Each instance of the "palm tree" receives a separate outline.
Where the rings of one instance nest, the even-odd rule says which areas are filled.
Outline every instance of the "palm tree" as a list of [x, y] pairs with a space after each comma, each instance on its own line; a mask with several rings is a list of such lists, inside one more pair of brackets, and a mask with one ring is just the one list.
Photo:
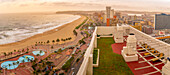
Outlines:
[[13, 51], [16, 52], [16, 50]]
[[57, 38], [56, 42], [60, 42], [59, 38], [58, 40]]
[[68, 40], [68, 38], [64, 39], [67, 40]]
[[24, 49], [21, 51], [24, 52]]
[[30, 59], [33, 61], [33, 58]]
[[17, 61], [16, 64], [19, 65], [19, 61]]
[[43, 44], [43, 42], [40, 43]]
[[55, 40], [52, 41], [54, 45], [55, 41]]
[[14, 69], [16, 64], [14, 61], [13, 63]]
[[69, 41], [70, 40], [73, 38], [69, 37]]
[[37, 54], [37, 56], [40, 56], [40, 54]]
[[13, 52], [10, 52], [12, 58], [12, 56]]
[[63, 39], [63, 40], [65, 44], [66, 39]]
[[23, 59], [22, 62], [23, 63], [26, 61]]
[[40, 54], [44, 51], [40, 50]]
[[8, 65], [10, 69], [11, 64], [8, 64]]
[[47, 40], [47, 44], [50, 43], [50, 42], [51, 41]]
[[5, 58], [7, 55], [5, 51], [4, 54]]
[[27, 52], [29, 52], [29, 48], [27, 48]]
[[53, 49], [53, 46], [51, 46], [51, 49]]

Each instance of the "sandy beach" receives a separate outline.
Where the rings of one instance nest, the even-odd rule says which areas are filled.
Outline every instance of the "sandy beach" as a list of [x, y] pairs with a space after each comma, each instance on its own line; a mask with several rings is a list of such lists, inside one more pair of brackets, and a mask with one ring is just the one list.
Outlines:
[[[77, 26], [83, 22], [86, 18], [85, 16], [80, 16], [82, 17], [70, 23], [64, 25], [55, 29], [45, 32], [44, 33], [35, 35], [31, 37], [18, 42], [12, 43], [1, 45], [0, 46], [0, 53], [5, 52], [10, 52], [14, 50], [14, 49], [18, 50], [19, 49], [26, 48], [28, 46], [35, 45], [36, 42], [42, 42], [40, 41], [44, 42], [47, 42], [47, 40], [51, 40], [50, 41], [51, 45], [52, 43], [51, 41], [54, 40], [58, 39], [59, 37], [59, 39], [63, 38], [64, 39], [70, 37], [72, 37], [72, 40], [69, 41], [71, 41], [75, 39], [75, 35], [74, 35], [73, 31], [75, 28]], [[61, 41], [60, 43], [62, 43]]]

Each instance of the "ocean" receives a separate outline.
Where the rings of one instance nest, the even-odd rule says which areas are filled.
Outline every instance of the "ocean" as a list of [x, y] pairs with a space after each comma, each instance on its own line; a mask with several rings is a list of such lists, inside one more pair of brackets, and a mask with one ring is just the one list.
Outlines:
[[71, 22], [75, 20], [80, 18], [80, 16], [78, 15], [59, 14], [46, 13], [44, 14], [30, 14], [26, 13], [28, 14], [0, 14], [0, 45], [5, 44], [11, 43], [15, 42], [20, 41], [29, 37], [33, 36], [37, 34], [40, 34], [46, 31], [51, 30], [63, 25]]

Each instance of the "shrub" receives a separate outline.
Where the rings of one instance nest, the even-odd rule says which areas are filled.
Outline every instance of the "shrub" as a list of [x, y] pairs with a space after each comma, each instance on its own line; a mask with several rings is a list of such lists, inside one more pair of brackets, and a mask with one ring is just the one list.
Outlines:
[[73, 31], [74, 35], [78, 36], [77, 35], [77, 33], [74, 29]]
[[79, 40], [79, 44], [85, 44], [86, 42], [82, 39], [83, 40]]
[[93, 64], [96, 64], [98, 55], [98, 50], [94, 50], [93, 53]]
[[81, 59], [79, 58], [75, 61], [77, 62]]
[[74, 29], [79, 29], [88, 19], [88, 17], [86, 17], [86, 19], [79, 25]]
[[73, 62], [74, 57], [71, 57], [62, 67], [62, 69], [66, 71], [67, 73], [67, 70], [70, 68], [71, 64], [72, 60]]
[[97, 34], [97, 37], [99, 37], [101, 36]]

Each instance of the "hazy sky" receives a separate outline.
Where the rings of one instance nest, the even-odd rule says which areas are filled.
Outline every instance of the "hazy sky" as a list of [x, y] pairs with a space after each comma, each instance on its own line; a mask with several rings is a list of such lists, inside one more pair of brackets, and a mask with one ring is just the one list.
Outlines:
[[170, 12], [170, 0], [0, 0], [0, 13], [7, 13], [12, 12], [10, 13], [21, 12], [50, 12], [59, 11], [76, 10], [104, 10], [105, 8], [105, 6], [110, 6], [115, 9], [118, 10], [127, 10], [150, 11], [157, 11], [166, 12]]

